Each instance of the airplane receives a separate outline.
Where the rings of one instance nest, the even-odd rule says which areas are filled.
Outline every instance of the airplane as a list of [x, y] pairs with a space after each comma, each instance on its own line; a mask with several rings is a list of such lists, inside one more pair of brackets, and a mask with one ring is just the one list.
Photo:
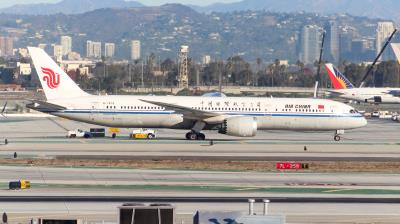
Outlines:
[[354, 101], [374, 104], [400, 104], [400, 88], [357, 88], [336, 68], [333, 64], [327, 63], [329, 64], [324, 64], [334, 89], [327, 91], [336, 96], [345, 99]]
[[[215, 130], [222, 134], [240, 137], [254, 137], [258, 130], [287, 130], [310, 131], [335, 131], [334, 140], [339, 142], [345, 130], [363, 127], [367, 124], [366, 119], [351, 106], [331, 100], [307, 98], [267, 98], [245, 97], [210, 97], [188, 96], [144, 96], [110, 95], [103, 96], [91, 95], [85, 92], [40, 48], [29, 47], [29, 52], [43, 88], [47, 101], [31, 100], [29, 108], [72, 120], [109, 127], [122, 128], [161, 128], [190, 130], [185, 137], [189, 140], [203, 140], [207, 138], [201, 130]], [[117, 133], [113, 133], [114, 138]]]

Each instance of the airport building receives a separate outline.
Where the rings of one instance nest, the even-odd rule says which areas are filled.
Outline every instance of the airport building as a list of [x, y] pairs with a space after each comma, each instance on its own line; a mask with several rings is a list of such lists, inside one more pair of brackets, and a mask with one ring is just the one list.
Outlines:
[[[393, 22], [378, 22], [376, 34], [376, 55], [378, 55], [382, 48], [385, 43], [390, 36], [393, 32], [395, 28], [395, 26]], [[388, 55], [384, 53], [381, 59], [389, 58], [388, 57]]]
[[113, 58], [115, 54], [115, 44], [113, 43], [105, 43], [105, 52], [104, 56], [107, 58]]
[[321, 28], [315, 25], [308, 25], [304, 27], [303, 28], [301, 34], [301, 42], [299, 58], [304, 64], [312, 64], [319, 59], [319, 52], [321, 40]]
[[131, 59], [133, 60], [137, 60], [141, 58], [141, 44], [140, 40], [132, 40], [131, 45]]
[[72, 53], [72, 38], [69, 36], [61, 36], [61, 40], [62, 52], [63, 56], [68, 55], [71, 51]]

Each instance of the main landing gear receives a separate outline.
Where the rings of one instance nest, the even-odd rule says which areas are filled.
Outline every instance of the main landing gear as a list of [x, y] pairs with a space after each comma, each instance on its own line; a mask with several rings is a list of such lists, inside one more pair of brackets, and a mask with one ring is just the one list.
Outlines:
[[190, 133], [189, 131], [186, 135], [186, 139], [189, 140], [205, 140], [205, 135], [202, 133], [198, 133], [191, 131]]
[[334, 137], [334, 141], [340, 141], [341, 139], [341, 135], [345, 134], [344, 133], [344, 130], [337, 130], [335, 133]]
[[186, 135], [186, 139], [189, 140], [205, 140], [205, 138], [206, 138], [204, 134], [200, 132], [205, 126], [206, 125], [205, 122], [201, 121], [196, 121], [196, 122], [193, 127], [191, 132], [188, 132]]

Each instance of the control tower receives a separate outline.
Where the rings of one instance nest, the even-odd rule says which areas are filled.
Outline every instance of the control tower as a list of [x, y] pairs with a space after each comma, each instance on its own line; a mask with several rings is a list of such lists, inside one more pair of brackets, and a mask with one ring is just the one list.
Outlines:
[[188, 73], [188, 58], [189, 46], [182, 45], [180, 50], [179, 57], [179, 68], [178, 87], [181, 88], [188, 88], [189, 84]]

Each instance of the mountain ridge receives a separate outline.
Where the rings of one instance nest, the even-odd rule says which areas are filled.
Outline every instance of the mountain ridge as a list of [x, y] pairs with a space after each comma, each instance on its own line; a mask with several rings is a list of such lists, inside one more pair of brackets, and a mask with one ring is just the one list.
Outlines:
[[338, 14], [345, 13], [356, 16], [366, 16], [372, 18], [392, 19], [400, 22], [400, 1], [396, 0], [343, 0], [334, 2], [330, 0], [278, 0], [280, 1], [272, 0], [242, 0], [242, 1], [230, 3], [216, 3], [205, 7], [195, 6], [191, 6], [197, 11], [206, 13], [215, 12], [227, 12], [251, 10], [263, 10], [275, 12], [298, 12], [302, 11], [307, 12], [312, 12], [326, 14]]
[[49, 3], [27, 4], [20, 4], [14, 5], [10, 7], [0, 9], [0, 13], [12, 14], [21, 15], [48, 15], [60, 13], [65, 14], [78, 14], [87, 12], [103, 8], [123, 8], [140, 7], [144, 7], [144, 5], [140, 3], [135, 1], [115, 0], [64, 0], [57, 3]]

